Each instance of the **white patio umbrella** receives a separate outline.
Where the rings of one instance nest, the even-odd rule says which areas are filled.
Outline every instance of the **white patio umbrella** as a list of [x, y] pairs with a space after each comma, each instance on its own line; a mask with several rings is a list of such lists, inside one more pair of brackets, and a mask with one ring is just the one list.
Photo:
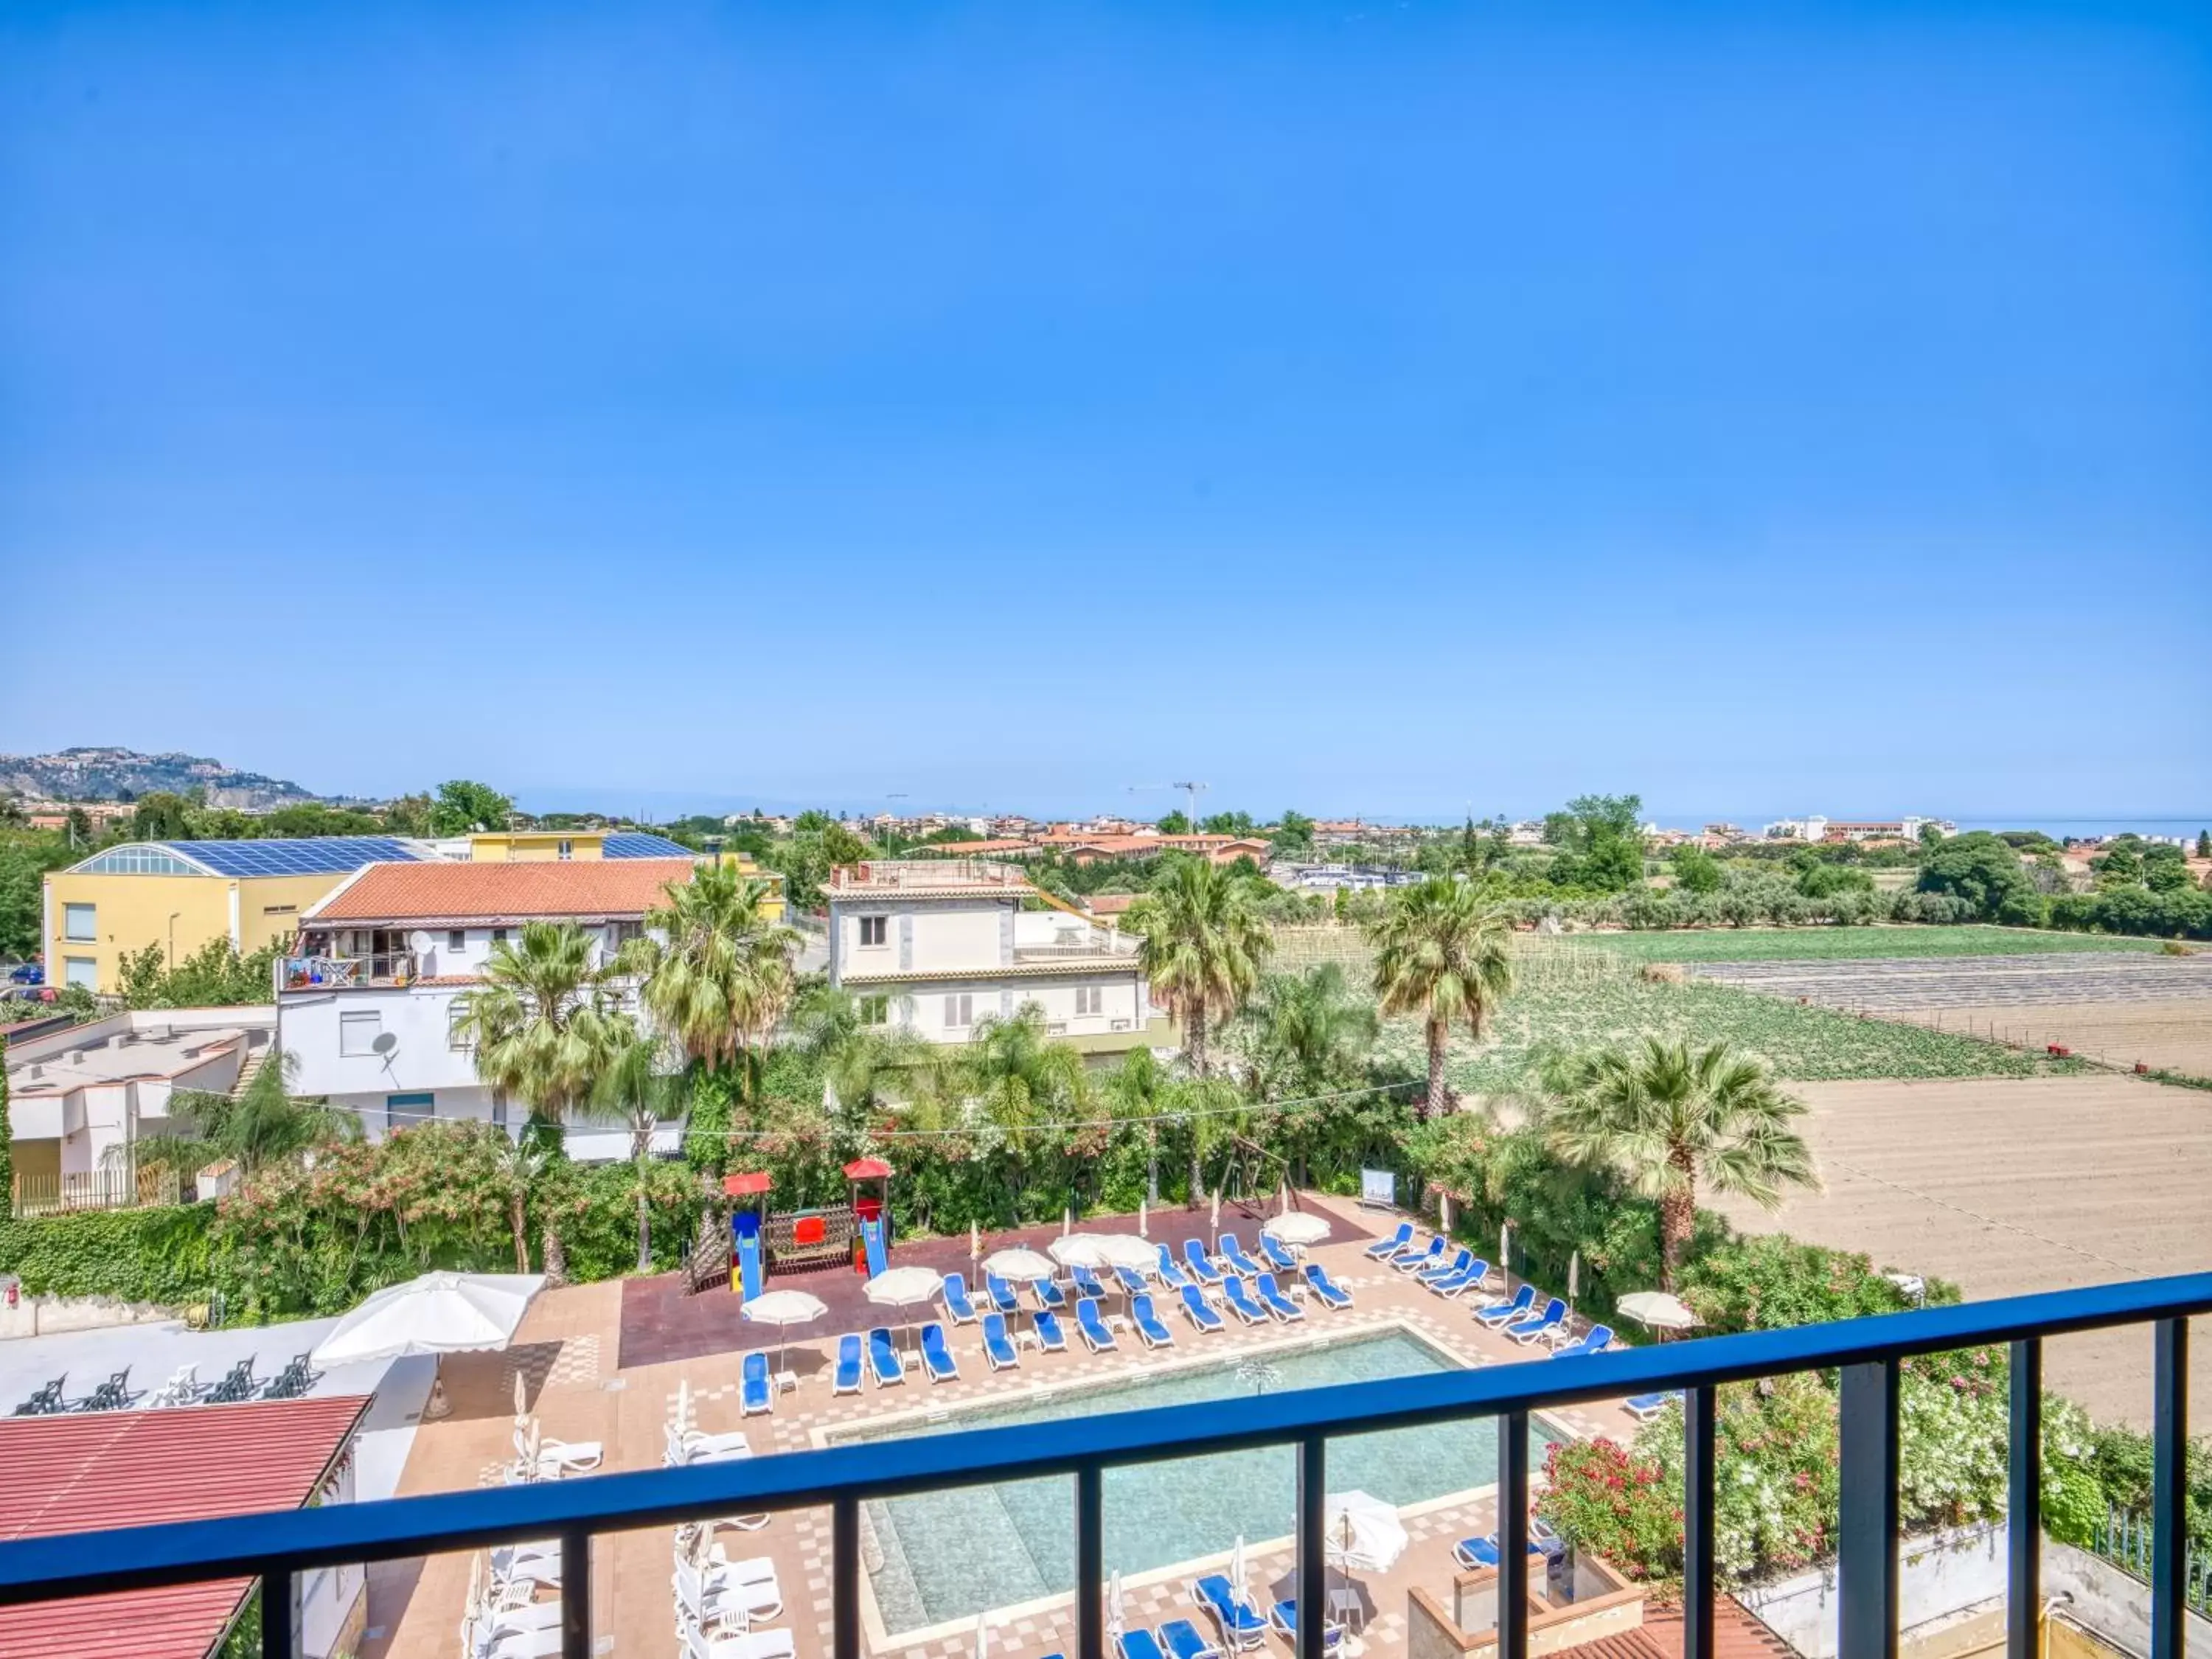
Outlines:
[[777, 1369], [779, 1379], [787, 1376], [787, 1328], [813, 1322], [827, 1311], [825, 1304], [811, 1294], [793, 1289], [773, 1291], [746, 1301], [740, 1312], [744, 1321], [772, 1326], [779, 1329], [779, 1350]]
[[1085, 1233], [1065, 1236], [1048, 1245], [1048, 1252], [1054, 1261], [1065, 1267], [1080, 1267], [1095, 1269], [1104, 1264], [1107, 1259], [1105, 1253], [1108, 1239], [1101, 1235]]
[[1701, 1322], [1693, 1310], [1671, 1294], [1655, 1291], [1632, 1293], [1618, 1300], [1616, 1311], [1655, 1330], [1677, 1330], [1689, 1328]]
[[1046, 1255], [1024, 1246], [1000, 1249], [986, 1259], [983, 1264], [985, 1270], [1011, 1282], [1027, 1282], [1054, 1278], [1056, 1270], [1054, 1262]]
[[1261, 1230], [1285, 1245], [1297, 1247], [1310, 1246], [1328, 1237], [1333, 1231], [1330, 1223], [1322, 1216], [1309, 1212], [1294, 1212], [1271, 1218]]
[[1158, 1249], [1147, 1240], [1131, 1235], [1109, 1235], [1103, 1239], [1102, 1253], [1104, 1261], [1110, 1265], [1127, 1267], [1140, 1273], [1152, 1273], [1158, 1271]]
[[[942, 1291], [943, 1278], [934, 1271], [917, 1265], [892, 1268], [869, 1279], [864, 1288], [864, 1294], [872, 1304], [905, 1310], [927, 1302]], [[902, 1328], [911, 1324], [910, 1320], [902, 1320]]]
[[1323, 1525], [1330, 1559], [1342, 1568], [1382, 1572], [1395, 1564], [1408, 1546], [1409, 1536], [1395, 1507], [1360, 1490], [1328, 1496]]
[[[438, 1272], [378, 1291], [339, 1322], [311, 1353], [310, 1364], [319, 1370], [422, 1354], [434, 1355], [504, 1346], [511, 1339], [532, 1298], [544, 1285], [543, 1275], [477, 1274]], [[435, 1419], [447, 1413], [441, 1376], [437, 1376], [423, 1415]]]

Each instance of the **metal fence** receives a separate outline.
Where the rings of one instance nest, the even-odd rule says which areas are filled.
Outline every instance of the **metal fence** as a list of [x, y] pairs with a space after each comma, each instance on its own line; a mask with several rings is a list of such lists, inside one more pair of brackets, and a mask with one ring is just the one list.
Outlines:
[[83, 1211], [126, 1208], [178, 1203], [180, 1192], [179, 1176], [173, 1168], [138, 1169], [126, 1166], [50, 1175], [16, 1173], [12, 1181], [11, 1212], [17, 1218], [47, 1217]]
[[[2154, 1534], [2149, 1518], [2112, 1510], [2100, 1527], [2092, 1547], [2094, 1553], [2138, 1577], [2148, 1580], [2152, 1573]], [[2189, 1607], [2212, 1618], [2212, 1557], [2197, 1550], [2192, 1544], [2186, 1552], [2182, 1572], [2183, 1596]]]
[[[343, 1564], [395, 1559], [551, 1536], [562, 1540], [562, 1655], [576, 1659], [594, 1652], [589, 1571], [592, 1535], [725, 1515], [830, 1506], [833, 1659], [861, 1659], [862, 1501], [1040, 1477], [1073, 1476], [1078, 1641], [1073, 1659], [1105, 1659], [1102, 1474], [1108, 1468], [1271, 1445], [1297, 1449], [1297, 1605], [1324, 1607], [1329, 1547], [1324, 1522], [1329, 1437], [1491, 1415], [1498, 1419], [1498, 1659], [1529, 1659], [1528, 1551], [1531, 1412], [1671, 1389], [1683, 1391], [1686, 1407], [1684, 1659], [1714, 1659], [1716, 1402], [1718, 1385], [1810, 1370], [1839, 1369], [1838, 1652], [1842, 1659], [1894, 1659], [1899, 1646], [1899, 1368], [1904, 1358], [1995, 1343], [2010, 1344], [2009, 1504], [2015, 1516], [2040, 1514], [2042, 1340], [2054, 1335], [2148, 1322], [2154, 1325], [2153, 1512], [2148, 1547], [2152, 1659], [2183, 1659], [2188, 1316], [2212, 1310], [2212, 1273], [1600, 1353], [1028, 1425], [812, 1449], [726, 1462], [107, 1531], [0, 1543], [0, 1605], [253, 1575], [264, 1583], [263, 1655], [293, 1659], [292, 1607], [301, 1574]], [[2039, 1659], [2040, 1528], [2008, 1529], [2008, 1659]], [[1298, 1659], [1325, 1659], [1328, 1621], [1312, 1614], [1298, 1620]]]

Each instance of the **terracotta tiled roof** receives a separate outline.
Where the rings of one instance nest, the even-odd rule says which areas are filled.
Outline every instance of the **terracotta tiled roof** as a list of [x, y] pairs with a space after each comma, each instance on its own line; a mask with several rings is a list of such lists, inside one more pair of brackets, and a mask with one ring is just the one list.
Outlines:
[[665, 884], [691, 880], [696, 866], [689, 860], [641, 859], [616, 860], [374, 865], [302, 914], [302, 923], [401, 921], [425, 925], [501, 924], [532, 919], [637, 917], [665, 902]]
[[[371, 1403], [365, 1396], [337, 1396], [167, 1411], [125, 1411], [0, 1421], [0, 1539], [12, 1540], [83, 1530], [180, 1522], [305, 1505]], [[204, 1659], [227, 1626], [252, 1581], [233, 1579], [0, 1609], [0, 1659]]]

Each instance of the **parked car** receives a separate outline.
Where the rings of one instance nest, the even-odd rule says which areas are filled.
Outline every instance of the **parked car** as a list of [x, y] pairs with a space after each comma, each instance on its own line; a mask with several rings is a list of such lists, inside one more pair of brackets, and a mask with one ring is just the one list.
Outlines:
[[36, 961], [27, 961], [16, 965], [9, 974], [9, 983], [22, 985], [40, 985], [45, 982], [42, 964]]

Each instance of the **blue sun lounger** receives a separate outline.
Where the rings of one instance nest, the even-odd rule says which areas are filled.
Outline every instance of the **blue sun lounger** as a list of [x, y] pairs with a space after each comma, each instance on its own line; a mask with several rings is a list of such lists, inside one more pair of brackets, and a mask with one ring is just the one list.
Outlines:
[[1283, 1294], [1273, 1273], [1263, 1271], [1256, 1276], [1255, 1285], [1258, 1297], [1273, 1316], [1285, 1323], [1301, 1322], [1304, 1317], [1304, 1311]]
[[1237, 1236], [1233, 1232], [1222, 1234], [1218, 1252], [1219, 1259], [1230, 1268], [1240, 1274], [1255, 1278], [1263, 1269], [1246, 1254]]
[[1562, 1299], [1555, 1297], [1549, 1300], [1541, 1312], [1522, 1319], [1506, 1327], [1504, 1334], [1518, 1344], [1526, 1345], [1556, 1331], [1563, 1326], [1566, 1313], [1565, 1304]]
[[[1297, 1604], [1293, 1599], [1283, 1599], [1274, 1602], [1270, 1611], [1270, 1621], [1273, 1627], [1289, 1641], [1295, 1651], [1297, 1640]], [[1331, 1621], [1326, 1625], [1324, 1633], [1324, 1648], [1333, 1650], [1340, 1644], [1345, 1633], [1342, 1625]]]
[[1193, 1601], [1212, 1614], [1227, 1645], [1242, 1650], [1263, 1646], [1268, 1628], [1266, 1621], [1250, 1604], [1237, 1598], [1226, 1576], [1212, 1573], [1197, 1579], [1191, 1588]]
[[1018, 1354], [1008, 1336], [1004, 1316], [994, 1311], [983, 1316], [981, 1326], [981, 1334], [987, 1358], [993, 1370], [1012, 1369], [1018, 1366]]
[[905, 1377], [903, 1364], [892, 1344], [891, 1334], [889, 1327], [876, 1327], [867, 1333], [867, 1354], [869, 1367], [879, 1388], [903, 1383]]
[[1177, 1619], [1163, 1621], [1158, 1628], [1158, 1635], [1171, 1659], [1220, 1659], [1221, 1650], [1216, 1644], [1207, 1642], [1190, 1620]]
[[1152, 1631], [1139, 1625], [1114, 1634], [1114, 1649], [1121, 1659], [1167, 1659], [1164, 1650]]
[[1224, 1328], [1224, 1322], [1218, 1313], [1208, 1304], [1196, 1286], [1185, 1283], [1179, 1293], [1184, 1312], [1193, 1325], [1202, 1334], [1218, 1333]]
[[1049, 1311], [1040, 1311], [1032, 1321], [1032, 1328], [1042, 1351], [1049, 1353], [1064, 1352], [1066, 1345], [1064, 1331], [1056, 1315]]
[[1609, 1327], [1597, 1324], [1581, 1339], [1554, 1349], [1552, 1358], [1571, 1358], [1586, 1354], [1594, 1354], [1604, 1351], [1611, 1343], [1613, 1334]]
[[840, 1337], [833, 1374], [833, 1395], [858, 1394], [861, 1389], [863, 1376], [862, 1340], [859, 1334], [848, 1333]]
[[1158, 1247], [1158, 1275], [1165, 1288], [1178, 1292], [1191, 1282], [1175, 1261], [1171, 1252], [1164, 1243]]
[[1231, 1273], [1223, 1280], [1224, 1297], [1231, 1310], [1248, 1325], [1266, 1323], [1268, 1316], [1265, 1310], [1251, 1299], [1241, 1278]]
[[945, 1332], [942, 1324], [933, 1322], [921, 1327], [920, 1333], [921, 1352], [925, 1369], [932, 1382], [957, 1380], [959, 1375], [957, 1362], [947, 1345]]
[[948, 1317], [956, 1324], [972, 1323], [976, 1318], [976, 1311], [969, 1297], [963, 1276], [957, 1273], [944, 1276], [942, 1294]]
[[[1454, 1547], [1454, 1557], [1461, 1566], [1470, 1569], [1480, 1567], [1498, 1567], [1500, 1559], [1496, 1538], [1492, 1536], [1461, 1540]], [[1547, 1551], [1533, 1538], [1528, 1542], [1527, 1552], [1530, 1556], [1544, 1558]]]
[[1402, 1273], [1418, 1274], [1440, 1266], [1447, 1242], [1442, 1235], [1432, 1236], [1426, 1251], [1409, 1251], [1394, 1259], [1390, 1265]]
[[1066, 1305], [1066, 1298], [1065, 1293], [1057, 1284], [1048, 1279], [1031, 1281], [1030, 1287], [1042, 1310], [1055, 1311], [1064, 1310]]
[[1208, 1259], [1198, 1240], [1192, 1238], [1185, 1241], [1183, 1249], [1185, 1269], [1193, 1280], [1201, 1286], [1210, 1286], [1219, 1284], [1222, 1275]]
[[1486, 1261], [1478, 1257], [1471, 1260], [1457, 1273], [1429, 1283], [1429, 1288], [1447, 1298], [1455, 1298], [1468, 1290], [1479, 1288], [1487, 1278], [1490, 1269]]
[[1386, 1239], [1379, 1240], [1367, 1247], [1364, 1253], [1370, 1260], [1387, 1261], [1395, 1256], [1410, 1244], [1414, 1235], [1414, 1227], [1411, 1222], [1401, 1222], [1394, 1236]]
[[755, 1351], [746, 1354], [741, 1363], [741, 1417], [769, 1413], [772, 1410], [774, 1386], [769, 1372], [768, 1357], [764, 1352]]
[[1431, 1288], [1460, 1274], [1474, 1260], [1472, 1250], [1462, 1246], [1452, 1262], [1424, 1268], [1416, 1273], [1417, 1280], [1426, 1287]]
[[1092, 1352], [1113, 1351], [1117, 1346], [1112, 1333], [1105, 1327], [1100, 1316], [1098, 1302], [1096, 1298], [1084, 1297], [1077, 1304], [1076, 1316], [1079, 1331]]
[[1259, 1237], [1260, 1247], [1267, 1261], [1279, 1270], [1286, 1273], [1297, 1272], [1297, 1261], [1277, 1239], [1263, 1230]]
[[994, 1307], [1003, 1315], [1012, 1316], [1018, 1313], [1020, 1305], [1015, 1292], [1004, 1280], [995, 1274], [986, 1274], [985, 1290]]
[[1624, 1403], [1624, 1408], [1640, 1422], [1649, 1422], [1661, 1413], [1670, 1401], [1680, 1396], [1679, 1389], [1650, 1393], [1629, 1398]]
[[1123, 1291], [1132, 1297], [1147, 1293], [1148, 1284], [1143, 1276], [1127, 1266], [1116, 1266], [1115, 1270], [1117, 1281]]
[[1148, 1348], [1173, 1346], [1172, 1333], [1158, 1318], [1149, 1294], [1140, 1291], [1131, 1296], [1130, 1317]]
[[1106, 1293], [1105, 1288], [1091, 1268], [1080, 1265], [1071, 1268], [1071, 1276], [1078, 1297], [1103, 1298]]
[[1474, 1316], [1477, 1322], [1494, 1328], [1504, 1325], [1523, 1314], [1533, 1305], [1535, 1292], [1534, 1285], [1525, 1283], [1510, 1300], [1493, 1304], [1476, 1310]]
[[1310, 1262], [1303, 1269], [1304, 1276], [1310, 1289], [1323, 1304], [1332, 1309], [1342, 1309], [1352, 1306], [1352, 1298], [1350, 1293], [1336, 1285], [1320, 1264]]

